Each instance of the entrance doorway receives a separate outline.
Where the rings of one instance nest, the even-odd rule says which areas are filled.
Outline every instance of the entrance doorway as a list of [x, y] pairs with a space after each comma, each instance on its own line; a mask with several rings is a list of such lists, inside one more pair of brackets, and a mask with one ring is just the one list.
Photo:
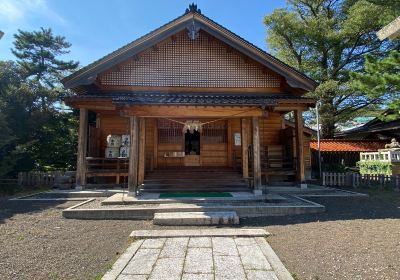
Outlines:
[[197, 131], [193, 131], [193, 133], [190, 133], [188, 130], [185, 134], [185, 155], [200, 155], [200, 133]]
[[200, 166], [200, 134], [198, 131], [194, 131], [191, 134], [188, 130], [185, 134], [185, 154], [184, 165], [187, 166]]

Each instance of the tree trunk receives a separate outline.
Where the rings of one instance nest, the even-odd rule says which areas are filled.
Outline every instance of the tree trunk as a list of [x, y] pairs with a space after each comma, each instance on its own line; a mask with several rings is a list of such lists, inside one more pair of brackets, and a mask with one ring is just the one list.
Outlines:
[[327, 99], [322, 99], [320, 111], [321, 131], [321, 137], [325, 139], [330, 139], [334, 138], [335, 128], [335, 124], [336, 120], [335, 116], [336, 112], [336, 109], [333, 104], [333, 100]]
[[330, 139], [334, 138], [335, 128], [335, 122], [333, 116], [328, 116], [328, 114], [327, 114], [322, 117], [321, 115], [321, 138], [326, 139]]

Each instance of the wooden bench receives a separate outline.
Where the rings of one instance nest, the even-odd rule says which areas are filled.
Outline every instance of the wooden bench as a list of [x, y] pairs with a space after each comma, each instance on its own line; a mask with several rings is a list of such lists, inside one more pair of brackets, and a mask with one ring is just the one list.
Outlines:
[[103, 158], [87, 157], [87, 167], [86, 176], [87, 178], [94, 177], [116, 177], [116, 184], [120, 184], [120, 178], [128, 175], [129, 158]]

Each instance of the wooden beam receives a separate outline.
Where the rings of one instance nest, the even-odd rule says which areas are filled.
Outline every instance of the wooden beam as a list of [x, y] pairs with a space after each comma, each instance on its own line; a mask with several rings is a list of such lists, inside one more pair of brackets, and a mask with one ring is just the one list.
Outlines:
[[87, 148], [88, 126], [88, 110], [85, 108], [81, 108], [80, 111], [79, 126], [78, 143], [77, 160], [76, 183], [76, 189], [83, 189], [86, 184], [86, 160]]
[[146, 125], [145, 118], [140, 118], [139, 125], [139, 152], [138, 171], [138, 185], [139, 185], [143, 184], [144, 180], [145, 168], [145, 149], [146, 129]]
[[307, 109], [311, 106], [308, 104], [292, 104], [294, 105], [286, 104], [281, 104], [283, 105], [278, 105], [275, 107], [273, 109], [274, 112], [288, 112], [298, 110], [303, 110], [301, 111], [309, 110]]
[[261, 186], [261, 170], [260, 149], [260, 140], [259, 123], [259, 119], [258, 117], [254, 117], [252, 118], [253, 138], [253, 168], [254, 184], [254, 188], [255, 190], [259, 190]]
[[170, 118], [193, 117], [197, 118], [202, 117], [216, 117], [227, 118], [261, 116], [263, 115], [263, 111], [261, 108], [253, 107], [244, 107], [212, 106], [171, 106], [159, 105], [161, 106], [153, 105], [154, 106], [146, 105], [142, 106], [134, 105], [124, 109], [120, 112], [126, 116], [156, 117], [168, 117]]
[[128, 177], [128, 190], [130, 195], [136, 195], [137, 188], [138, 184], [138, 130], [139, 132], [138, 123], [138, 117], [136, 116], [131, 116], [129, 120], [130, 142], [129, 164]]
[[304, 155], [304, 147], [303, 122], [302, 111], [300, 110], [296, 110], [294, 111], [295, 119], [295, 126], [296, 142], [296, 146], [297, 170], [297, 178], [300, 184], [306, 183], [305, 182], [305, 176]]
[[248, 120], [243, 118], [242, 120], [241, 118], [241, 137], [242, 157], [242, 173], [244, 178], [248, 178], [249, 174], [248, 169], [248, 128], [249, 130]]
[[67, 105], [76, 108], [86, 108], [90, 110], [116, 110], [116, 106], [112, 103], [112, 100], [104, 100], [100, 101], [90, 100], [90, 98], [83, 100], [73, 100], [69, 101], [68, 98], [65, 102]]

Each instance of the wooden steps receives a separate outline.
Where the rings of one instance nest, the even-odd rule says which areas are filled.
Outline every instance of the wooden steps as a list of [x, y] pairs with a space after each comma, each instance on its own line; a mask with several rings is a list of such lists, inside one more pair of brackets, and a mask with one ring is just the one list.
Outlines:
[[183, 168], [181, 169], [162, 169], [153, 171], [146, 174], [144, 182], [139, 188], [140, 191], [150, 192], [193, 191], [249, 191], [248, 181], [242, 178], [242, 175], [233, 169], [221, 168], [210, 169], [202, 168]]

